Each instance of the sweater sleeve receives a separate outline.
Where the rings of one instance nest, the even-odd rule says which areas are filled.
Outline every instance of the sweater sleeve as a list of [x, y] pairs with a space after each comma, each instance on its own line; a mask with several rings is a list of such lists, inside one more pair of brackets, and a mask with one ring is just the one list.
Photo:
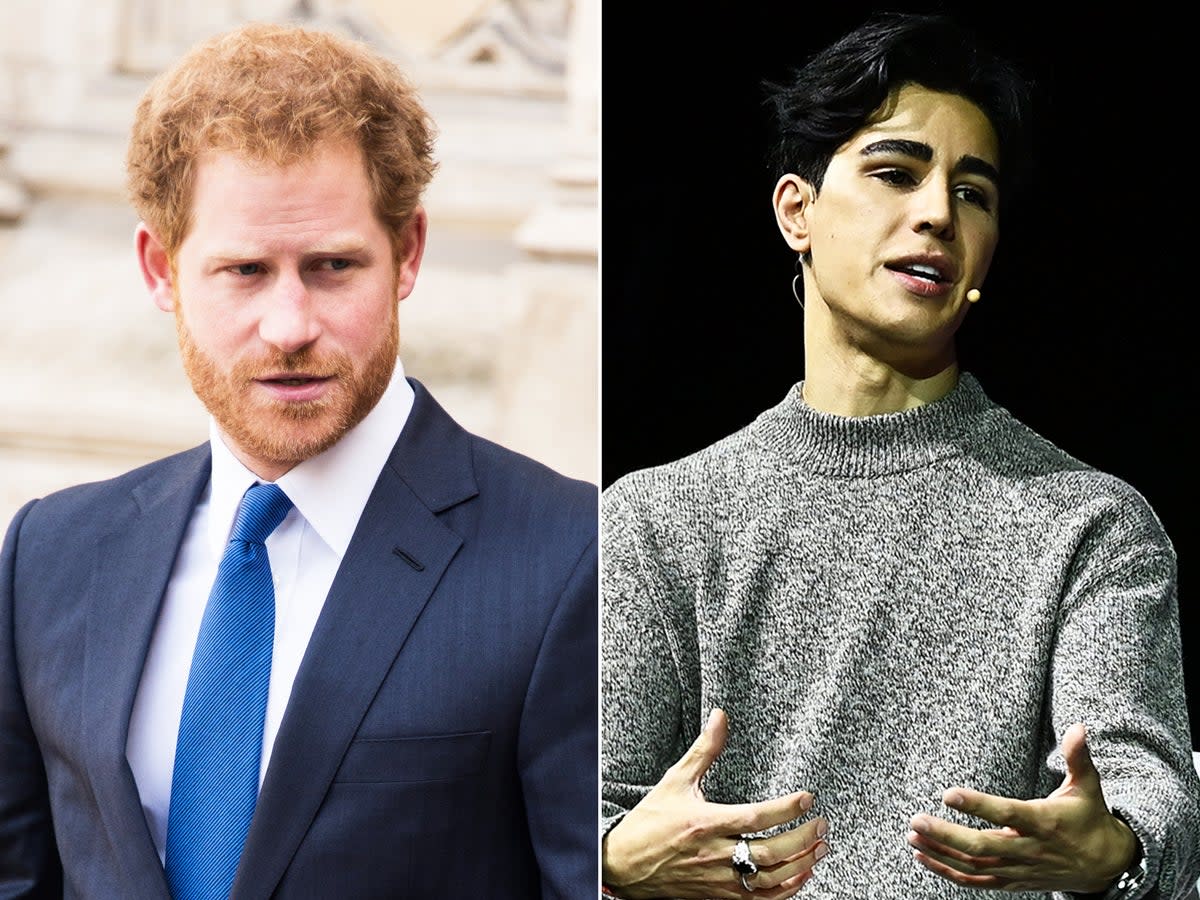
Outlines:
[[[1086, 723], [1088, 743], [1109, 808], [1121, 814], [1140, 840], [1149, 876], [1137, 896], [1173, 900], [1184, 896], [1200, 874], [1200, 784], [1193, 764], [1184, 684], [1176, 588], [1176, 558], [1169, 540], [1148, 504], [1132, 489], [1118, 482], [1117, 494], [1090, 502], [1088, 521], [1076, 531], [1079, 536], [1067, 575], [1049, 686], [1053, 729], [1059, 739], [1074, 721]], [[1049, 767], [1061, 780], [1066, 768], [1057, 749], [1048, 758]]]
[[602, 705], [602, 834], [606, 834], [655, 785], [696, 736], [698, 713], [685, 716], [685, 709], [698, 705], [698, 672], [689, 677], [683, 673], [692, 667], [684, 661], [679, 632], [669, 606], [679, 589], [664, 572], [656, 553], [652, 527], [627, 489], [629, 482], [618, 482], [606, 491], [602, 505], [602, 616], [601, 675]]

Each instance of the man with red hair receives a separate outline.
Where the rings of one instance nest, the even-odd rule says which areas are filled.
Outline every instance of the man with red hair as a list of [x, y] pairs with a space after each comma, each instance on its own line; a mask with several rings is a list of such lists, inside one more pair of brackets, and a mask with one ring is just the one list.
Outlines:
[[11, 524], [0, 561], [0, 896], [107, 898], [579, 897], [594, 889], [596, 874], [596, 489], [464, 431], [398, 363], [398, 305], [415, 287], [428, 227], [420, 196], [433, 174], [433, 127], [412, 87], [390, 62], [353, 42], [305, 29], [252, 25], [202, 44], [152, 85], [138, 109], [127, 161], [140, 269], [155, 305], [174, 316], [184, 369], [212, 417], [208, 443], [106, 482], [68, 489], [24, 506]]

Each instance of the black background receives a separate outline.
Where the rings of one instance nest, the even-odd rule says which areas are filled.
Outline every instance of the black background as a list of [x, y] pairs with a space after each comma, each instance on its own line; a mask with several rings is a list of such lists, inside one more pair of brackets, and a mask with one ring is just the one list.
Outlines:
[[[1188, 68], [1199, 51], [1186, 45], [1183, 24], [1143, 3], [1138, 16], [1060, 15], [1031, 5], [896, 4], [886, 8], [949, 12], [1022, 67], [1035, 83], [1035, 169], [1031, 189], [1003, 212], [999, 249], [982, 295], [959, 334], [960, 363], [978, 376], [991, 397], [1065, 451], [1136, 486], [1158, 513], [1179, 554], [1181, 621], [1194, 743], [1200, 750], [1200, 654], [1190, 637], [1200, 619], [1191, 607], [1188, 581], [1195, 543], [1188, 516], [1195, 489], [1195, 446], [1184, 430], [1194, 411], [1195, 379], [1185, 362], [1193, 352], [1194, 183], [1200, 172], [1190, 134], [1195, 104]], [[803, 374], [802, 312], [792, 295], [793, 257], [776, 230], [770, 205], [772, 183], [761, 161], [767, 132], [760, 81], [777, 77], [878, 9], [867, 4], [747, 3], [656, 3], [634, 16], [628, 7], [605, 3], [602, 32], [602, 481], [605, 486], [628, 471], [678, 458], [733, 432], [776, 403]]]

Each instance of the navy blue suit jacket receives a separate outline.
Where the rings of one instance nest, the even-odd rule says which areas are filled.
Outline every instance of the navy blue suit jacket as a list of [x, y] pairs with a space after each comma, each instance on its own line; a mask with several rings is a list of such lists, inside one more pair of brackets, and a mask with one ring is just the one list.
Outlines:
[[[576, 898], [595, 896], [597, 877], [597, 490], [462, 430], [415, 380], [416, 404], [363, 513], [311, 638], [274, 746], [232, 894], [236, 898]], [[161, 601], [189, 517], [210, 476], [207, 444], [105, 482], [71, 488], [25, 506], [11, 524], [0, 559], [0, 897], [167, 898], [169, 893], [125, 753], [130, 714]]]

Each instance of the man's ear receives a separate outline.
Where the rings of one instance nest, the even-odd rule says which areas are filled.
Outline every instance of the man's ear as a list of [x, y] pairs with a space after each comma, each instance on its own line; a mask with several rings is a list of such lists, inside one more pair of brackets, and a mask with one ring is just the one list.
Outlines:
[[809, 214], [811, 206], [815, 203], [815, 191], [809, 182], [794, 174], [786, 174], [779, 179], [775, 187], [772, 198], [777, 224], [788, 246], [798, 254], [807, 254], [811, 248]]
[[175, 295], [172, 271], [168, 254], [160, 239], [144, 222], [139, 222], [135, 232], [135, 244], [137, 257], [143, 278], [155, 304], [160, 309], [167, 312], [173, 312], [175, 308]]
[[427, 215], [423, 207], [418, 206], [404, 227], [401, 243], [403, 249], [396, 263], [397, 269], [397, 302], [401, 301], [412, 293], [421, 263], [426, 242], [427, 222]]

